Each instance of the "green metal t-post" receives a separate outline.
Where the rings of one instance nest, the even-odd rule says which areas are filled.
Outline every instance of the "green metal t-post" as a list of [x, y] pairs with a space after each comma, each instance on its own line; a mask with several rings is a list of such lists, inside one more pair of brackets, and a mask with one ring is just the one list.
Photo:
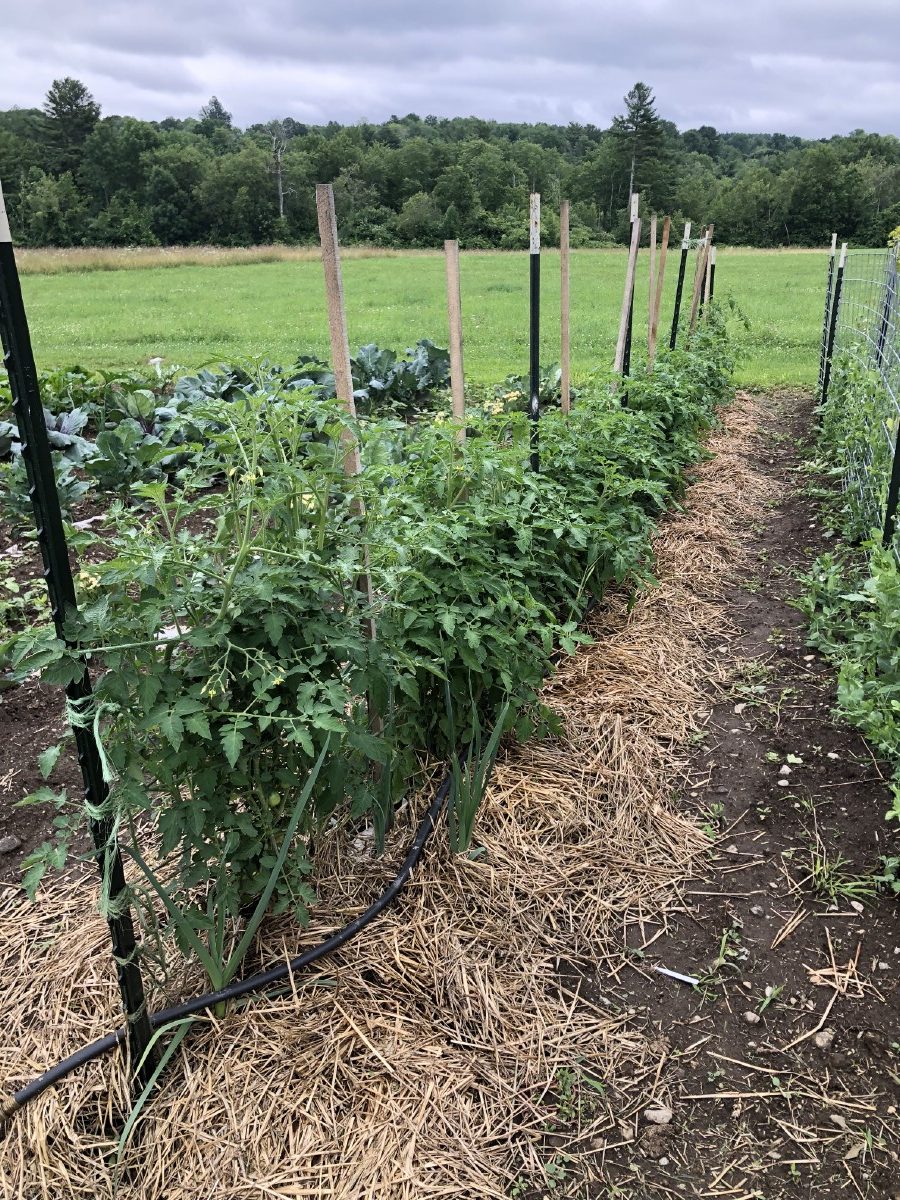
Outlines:
[[827, 276], [825, 304], [821, 342], [819, 376], [818, 375], [820, 388], [823, 380], [825, 364], [832, 296], [832, 290], [834, 279], [834, 272], [836, 252], [837, 234], [833, 232], [832, 237]]
[[827, 400], [832, 368], [832, 360], [834, 349], [847, 252], [847, 243], [842, 243], [840, 257], [836, 276], [826, 343], [826, 349], [820, 401], [820, 408], [824, 407]]
[[[7, 214], [0, 185], [0, 333], [20, 438], [53, 620], [58, 638], [72, 645], [66, 634], [66, 622], [78, 609], [34, 359]], [[150, 1047], [151, 1027], [147, 1011], [120, 849], [116, 840], [114, 823], [109, 816], [93, 815], [89, 821], [103, 887], [107, 890], [108, 923], [121, 994], [127, 1020], [128, 1040], [136, 1093], [143, 1089], [156, 1067]], [[90, 813], [102, 814], [108, 793], [96, 740], [92, 728], [72, 727], [83, 780], [85, 803]], [[82, 674], [65, 688], [71, 706], [85, 710], [93, 693], [86, 665]]]

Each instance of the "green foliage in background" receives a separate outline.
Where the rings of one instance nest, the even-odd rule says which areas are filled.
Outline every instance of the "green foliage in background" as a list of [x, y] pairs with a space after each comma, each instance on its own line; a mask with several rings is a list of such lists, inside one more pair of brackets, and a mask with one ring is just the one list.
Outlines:
[[630, 187], [642, 192], [646, 209], [671, 213], [677, 233], [683, 220], [714, 222], [721, 243], [766, 246], [826, 244], [833, 229], [856, 244], [880, 245], [900, 219], [900, 140], [861, 130], [824, 141], [776, 133], [725, 133], [707, 125], [681, 131], [658, 110], [651, 86], [639, 81], [630, 89], [610, 126], [529, 124], [411, 114], [378, 123], [312, 126], [284, 116], [240, 130], [215, 96], [197, 115], [151, 122], [115, 115], [105, 117], [80, 80], [54, 80], [43, 107], [0, 111], [0, 176], [9, 195], [11, 220], [16, 241], [31, 246], [219, 244], [228, 246], [316, 240], [315, 183], [333, 183], [342, 237], [347, 244], [412, 247], [438, 246], [443, 238], [460, 238], [465, 247], [525, 248], [529, 190], [544, 195], [544, 244], [558, 244], [558, 198], [570, 198], [572, 245], [600, 246], [628, 241]]

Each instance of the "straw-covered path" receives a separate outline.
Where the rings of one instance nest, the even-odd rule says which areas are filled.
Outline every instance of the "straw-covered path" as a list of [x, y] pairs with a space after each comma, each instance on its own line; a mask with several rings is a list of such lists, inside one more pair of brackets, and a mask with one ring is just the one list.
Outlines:
[[[856, 738], [829, 725], [826, 674], [804, 663], [822, 693], [801, 754], [785, 732], [789, 697], [774, 704], [764, 613], [751, 635], [743, 626], [764, 540], [795, 497], [787, 468], [796, 450], [783, 433], [789, 403], [738, 395], [693, 477], [683, 509], [663, 522], [655, 542], [657, 587], [636, 598], [616, 594], [590, 618], [594, 642], [563, 664], [545, 694], [564, 722], [564, 736], [504, 751], [476, 828], [477, 856], [453, 859], [439, 834], [397, 905], [313, 976], [296, 977], [283, 993], [198, 1025], [183, 1045], [117, 1168], [114, 1133], [127, 1106], [121, 1064], [107, 1059], [79, 1072], [17, 1114], [0, 1143], [1, 1195], [18, 1200], [169, 1200], [334, 1197], [340, 1200], [428, 1200], [432, 1197], [665, 1197], [891, 1196], [896, 1179], [897, 1052], [885, 1030], [897, 1022], [897, 968], [878, 970], [900, 941], [895, 908], [830, 914], [811, 896], [781, 834], [800, 842], [807, 810], [788, 807], [771, 754], [803, 758], [797, 777], [831, 737], [846, 739], [810, 776], [824, 807], [817, 829], [828, 841], [834, 808], [866, 807], [871, 838], [887, 802], [867, 779], [877, 771]], [[86, 919], [83, 888], [74, 884], [47, 889], [33, 908], [12, 887], [0, 894], [0, 1087], [6, 1093], [117, 1022], [102, 919]], [[416, 820], [411, 811], [395, 830], [384, 860], [339, 838], [319, 849], [319, 905], [303, 943], [312, 944], [356, 914], [391, 876]], [[255, 952], [265, 964], [298, 952], [296, 929], [273, 922]], [[153, 1006], [203, 988], [182, 969], [156, 985]], [[657, 965], [699, 978], [699, 988], [656, 973]], [[850, 1045], [859, 1018], [872, 1036]], [[819, 1050], [813, 1037], [827, 1028], [833, 1040]], [[863, 837], [846, 855], [869, 853]]]

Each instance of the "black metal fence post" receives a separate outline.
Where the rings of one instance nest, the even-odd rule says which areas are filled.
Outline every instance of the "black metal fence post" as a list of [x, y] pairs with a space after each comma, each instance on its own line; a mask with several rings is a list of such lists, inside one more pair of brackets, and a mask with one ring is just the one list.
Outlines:
[[[0, 332], [26, 471], [53, 619], [58, 637], [66, 641], [65, 620], [76, 611], [76, 598], [28, 325], [3, 196], [0, 186]], [[128, 1029], [128, 1041], [136, 1091], [142, 1090], [155, 1069], [155, 1055], [149, 1050], [151, 1035], [122, 861], [111, 817], [94, 814], [89, 820], [101, 877], [114, 958]], [[73, 731], [83, 779], [85, 803], [91, 813], [102, 814], [108, 791], [93, 730], [75, 726]], [[93, 692], [86, 665], [81, 677], [67, 686], [66, 694], [73, 707], [85, 709]]]
[[819, 382], [820, 391], [823, 382], [825, 365], [830, 313], [834, 278], [834, 269], [836, 250], [837, 234], [833, 232], [832, 237], [827, 276], [825, 303], [820, 351]]
[[630, 370], [633, 330], [634, 310], [634, 292], [633, 289], [629, 304], [626, 337], [625, 341], [622, 374], [626, 380], [630, 375]]
[[824, 406], [827, 401], [828, 391], [830, 383], [835, 338], [847, 252], [847, 243], [843, 243], [841, 250], [835, 282], [826, 345], [826, 354], [821, 388], [820, 407]]
[[686, 270], [686, 266], [690, 243], [691, 222], [686, 222], [681, 248], [681, 252], [675, 297], [673, 316], [670, 337], [670, 350], [676, 349], [681, 304]]
[[[876, 366], [886, 383], [885, 366], [885, 352], [889, 330], [895, 339], [900, 319], [900, 306], [898, 302], [898, 246], [890, 248], [885, 283], [885, 292], [876, 351]], [[890, 547], [894, 537], [898, 502], [900, 498], [900, 419], [895, 437], [891, 473], [885, 511], [882, 541], [884, 548]]]
[[530, 464], [533, 471], [538, 472], [540, 468], [539, 441], [540, 397], [540, 194], [532, 193], [530, 197], [530, 389], [529, 415], [531, 422], [530, 445]]
[[888, 267], [885, 280], [885, 287], [880, 326], [876, 347], [876, 369], [882, 371], [884, 364], [884, 357], [887, 334], [891, 324], [891, 319], [897, 296], [897, 260], [896, 255], [892, 253], [889, 257]]
[[890, 479], [885, 511], [882, 539], [882, 544], [885, 549], [891, 545], [894, 536], [898, 503], [900, 496], [900, 423], [895, 438]]

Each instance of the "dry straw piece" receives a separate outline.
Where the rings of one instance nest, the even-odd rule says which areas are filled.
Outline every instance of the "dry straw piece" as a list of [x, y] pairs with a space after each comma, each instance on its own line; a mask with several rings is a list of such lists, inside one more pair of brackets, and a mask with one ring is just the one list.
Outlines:
[[[641, 1080], [656, 1073], [662, 1051], [622, 1014], [608, 1010], [590, 979], [622, 964], [622, 926], [662, 915], [708, 840], [671, 798], [683, 770], [689, 737], [706, 720], [715, 669], [709, 649], [727, 636], [719, 590], [741, 557], [743, 537], [772, 491], [749, 463], [759, 415], [751, 398], [740, 395], [708, 447], [715, 456], [695, 469], [683, 511], [664, 521], [655, 540], [657, 586], [636, 599], [613, 594], [588, 622], [596, 641], [562, 662], [543, 697], [564, 718], [564, 737], [505, 750], [476, 826], [477, 858], [451, 858], [440, 830], [399, 902], [316, 972], [296, 977], [281, 993], [199, 1024], [179, 1049], [115, 1177], [113, 1150], [127, 1099], [122, 1059], [108, 1058], [79, 1071], [16, 1114], [0, 1147], [2, 1196], [47, 1200], [168, 1200], [335, 1197], [341, 1200], [429, 1200], [434, 1197], [505, 1197], [515, 1180], [540, 1181], [547, 1158], [564, 1151], [587, 1177], [597, 1169], [591, 1146], [621, 1139], [618, 1124], [636, 1110]], [[4, 1030], [0, 1054], [0, 1090], [7, 1095], [43, 1069], [118, 1023], [117, 998], [101, 917], [87, 916], [84, 878], [46, 888], [33, 907], [12, 888], [0, 895], [0, 1000]], [[317, 851], [318, 897], [311, 926], [302, 935], [286, 920], [273, 920], [264, 931], [248, 969], [295, 954], [356, 915], [389, 878], [416, 824], [410, 805], [381, 861], [336, 837]], [[567, 1141], [546, 1145], [546, 1121], [556, 1113], [560, 1069], [575, 1068], [607, 1086], [567, 1125]], [[182, 968], [150, 997], [154, 1008], [202, 989], [202, 980]]]

